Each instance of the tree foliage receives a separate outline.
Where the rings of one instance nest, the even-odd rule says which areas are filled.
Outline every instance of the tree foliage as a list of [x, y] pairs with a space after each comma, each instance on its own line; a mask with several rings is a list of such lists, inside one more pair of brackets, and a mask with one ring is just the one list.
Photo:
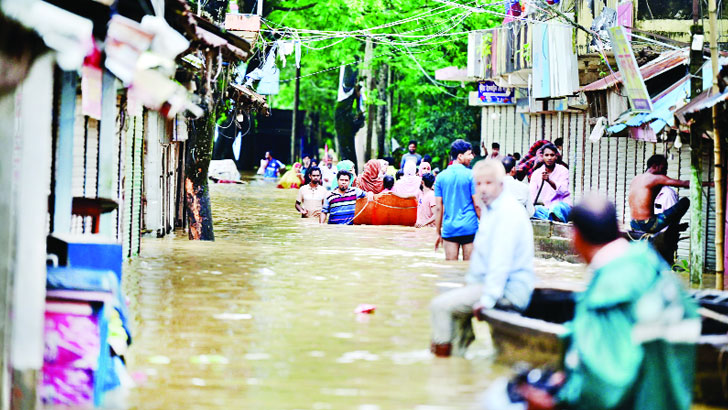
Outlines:
[[[450, 142], [457, 138], [479, 140], [479, 109], [468, 106], [467, 95], [476, 88], [472, 83], [461, 84], [450, 82], [444, 84], [434, 81], [434, 70], [450, 66], [465, 67], [467, 56], [467, 34], [451, 35], [460, 32], [490, 28], [500, 23], [500, 17], [487, 14], [470, 13], [465, 9], [452, 7], [428, 0], [313, 0], [298, 2], [287, 0], [273, 0], [265, 3], [265, 22], [269, 27], [262, 37], [266, 41], [299, 38], [305, 42], [302, 48], [300, 110], [319, 113], [325, 131], [334, 134], [334, 116], [340, 65], [353, 63], [356, 56], [363, 61], [366, 36], [362, 30], [420, 16], [409, 22], [366, 32], [381, 34], [385, 33], [406, 35], [411, 37], [375, 37], [373, 69], [387, 63], [393, 69], [393, 80], [387, 91], [393, 93], [392, 127], [391, 134], [401, 145], [413, 138], [420, 141], [423, 152], [442, 157]], [[273, 98], [273, 107], [291, 109], [293, 104], [295, 69], [294, 57], [289, 56], [281, 75], [281, 93]], [[329, 38], [325, 35], [301, 33], [291, 29], [349, 32], [348, 38]], [[386, 96], [377, 96], [375, 90], [368, 90], [368, 104], [383, 104]], [[241, 11], [251, 11], [255, 2], [239, 2]], [[437, 37], [412, 37], [442, 34]], [[359, 63], [360, 71], [368, 68]], [[308, 41], [314, 35], [319, 41]]]

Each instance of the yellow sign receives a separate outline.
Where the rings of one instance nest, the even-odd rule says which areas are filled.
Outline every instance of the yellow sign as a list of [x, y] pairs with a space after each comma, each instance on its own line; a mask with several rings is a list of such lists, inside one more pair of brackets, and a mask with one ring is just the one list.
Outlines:
[[608, 29], [614, 54], [622, 77], [622, 83], [633, 111], [640, 111], [647, 112], [652, 111], [652, 104], [643, 79], [625, 32], [624, 27], [620, 26], [616, 26]]

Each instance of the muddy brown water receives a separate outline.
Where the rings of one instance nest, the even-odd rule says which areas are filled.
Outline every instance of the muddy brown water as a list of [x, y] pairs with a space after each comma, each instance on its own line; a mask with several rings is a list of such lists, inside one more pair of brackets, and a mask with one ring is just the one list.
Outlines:
[[[476, 329], [479, 337], [466, 358], [436, 359], [428, 351], [430, 330], [428, 304], [436, 294], [461, 285], [468, 264], [461, 262], [445, 262], [443, 251], [433, 252], [434, 230], [392, 226], [325, 226], [300, 218], [293, 207], [297, 191], [276, 189], [273, 184], [249, 177], [246, 185], [211, 185], [216, 242], [190, 242], [183, 233], [160, 239], [144, 238], [141, 255], [126, 265], [124, 286], [129, 296], [135, 339], [128, 355], [128, 368], [139, 384], [128, 396], [128, 407], [144, 409], [199, 409], [222, 408], [259, 409], [416, 409], [420, 410], [477, 408], [483, 391], [497, 377], [510, 375], [510, 368], [498, 363], [485, 324]], [[580, 286], [586, 274], [582, 266], [550, 260], [536, 260], [537, 276], [542, 284]], [[377, 305], [374, 315], [356, 315], [354, 309], [361, 303]]]

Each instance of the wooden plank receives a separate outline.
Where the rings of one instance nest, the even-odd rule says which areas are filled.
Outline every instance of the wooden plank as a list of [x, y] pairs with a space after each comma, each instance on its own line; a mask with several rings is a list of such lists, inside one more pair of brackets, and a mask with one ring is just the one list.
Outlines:
[[[84, 196], [89, 197], [97, 197], [98, 192], [97, 175], [98, 177], [99, 139], [99, 124], [98, 120], [89, 117], [87, 122], [86, 143], [86, 147], [85, 154], [86, 158], [85, 163], [85, 181]], [[90, 224], [87, 228], [91, 228]]]

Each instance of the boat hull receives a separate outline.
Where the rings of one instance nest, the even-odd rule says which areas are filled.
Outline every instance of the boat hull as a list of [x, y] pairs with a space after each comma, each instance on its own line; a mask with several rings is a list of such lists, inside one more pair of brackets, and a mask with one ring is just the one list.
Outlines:
[[[498, 360], [511, 364], [523, 362], [525, 357], [530, 364], [537, 367], [545, 366], [560, 369], [565, 345], [561, 337], [566, 330], [562, 323], [568, 320], [569, 313], [573, 318], [573, 292], [553, 289], [536, 289], [530, 306], [524, 314], [492, 310], [479, 312], [478, 319], [486, 322], [490, 325], [492, 339], [499, 353]], [[694, 401], [698, 402], [724, 405], [728, 404], [728, 390], [724, 387], [728, 381], [719, 369], [728, 367], [728, 336], [718, 323], [711, 320], [703, 320], [703, 333], [698, 342], [696, 355], [696, 372], [694, 382]], [[723, 313], [716, 305], [727, 306], [702, 299], [700, 293], [693, 294], [701, 305]], [[728, 293], [720, 292], [723, 296], [728, 301]], [[548, 305], [554, 305], [553, 311], [549, 312]]]
[[417, 200], [414, 198], [402, 198], [393, 194], [389, 194], [378, 195], [371, 201], [365, 198], [358, 199], [356, 203], [356, 216], [352, 222], [356, 225], [395, 225], [414, 226], [417, 219]]

